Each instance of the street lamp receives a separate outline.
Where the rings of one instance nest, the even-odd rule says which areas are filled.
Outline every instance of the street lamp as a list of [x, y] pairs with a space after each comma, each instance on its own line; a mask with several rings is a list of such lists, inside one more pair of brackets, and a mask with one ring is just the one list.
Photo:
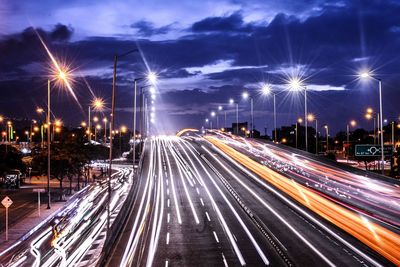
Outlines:
[[108, 142], [107, 141], [107, 123], [108, 121], [106, 117], [103, 118], [104, 126], [104, 143]]
[[[213, 110], [210, 114], [212, 118], [216, 116], [216, 114]], [[213, 128], [212, 123], [212, 119], [210, 120], [211, 126], [211, 131]]]
[[249, 94], [248, 92], [244, 92], [242, 93], [242, 97], [244, 100], [248, 100], [246, 99], [250, 98], [251, 114], [251, 122], [250, 133], [250, 137], [253, 138], [254, 127], [253, 104], [253, 99]]
[[350, 126], [353, 127], [355, 127], [357, 123], [356, 122], [355, 120], [351, 120], [347, 125], [347, 155], [346, 157], [348, 162], [349, 153], [350, 149], [350, 143], [349, 139], [350, 133]]
[[[91, 139], [91, 118], [91, 108], [93, 108], [93, 111], [103, 111], [105, 106], [105, 102], [102, 98], [96, 97], [94, 97], [91, 102], [91, 103], [88, 108], [88, 132], [89, 130], [88, 138], [90, 143]], [[97, 122], [98, 120], [97, 116], [92, 119], [94, 120], [92, 121]], [[94, 119], [96, 118], [96, 120]]]
[[263, 94], [267, 96], [268, 96], [272, 94], [273, 98], [273, 102], [274, 116], [274, 141], [277, 142], [277, 133], [276, 116], [276, 93], [273, 92], [271, 87], [269, 85], [265, 84], [264, 84], [261, 89]]
[[360, 74], [361, 78], [370, 78], [376, 81], [378, 81], [379, 92], [380, 114], [380, 128], [381, 152], [381, 159], [382, 173], [384, 176], [384, 160], [385, 160], [384, 156], [384, 152], [383, 133], [383, 112], [382, 93], [382, 80], [372, 75], [368, 72], [364, 72]]
[[[221, 128], [219, 126], [219, 118], [218, 120], [219, 116], [219, 112], [223, 110], [223, 107], [222, 106], [218, 106], [217, 122], [217, 129]], [[226, 112], [225, 114], [225, 124], [226, 122]]]
[[[133, 165], [134, 171], [135, 171], [136, 151], [136, 131], [137, 115], [136, 117], [137, 111], [137, 82], [142, 81], [140, 80], [146, 79], [153, 85], [155, 85], [157, 81], [157, 75], [153, 72], [149, 72], [147, 76], [148, 77], [143, 77], [135, 78], [134, 81], [134, 107], [133, 130], [133, 156]], [[154, 88], [153, 87], [152, 94], [154, 90]]]
[[[376, 143], [376, 139], [377, 141], [376, 134], [376, 124], [378, 124], [378, 131], [379, 129], [379, 112], [378, 114], [374, 112], [372, 108], [367, 108], [366, 112], [365, 117], [367, 120], [373, 119], [373, 128], [374, 136], [373, 134], [374, 140], [374, 146]], [[379, 139], [379, 132], [378, 134], [378, 141]]]
[[308, 114], [307, 119], [308, 121], [313, 122], [311, 121], [315, 120], [315, 125], [316, 133], [315, 137], [316, 143], [316, 155], [318, 155], [318, 121], [314, 115], [312, 114]]
[[25, 134], [27, 138], [27, 143], [29, 143], [29, 131], [25, 131]]
[[296, 78], [292, 78], [289, 85], [291, 90], [296, 91], [300, 91], [302, 88], [304, 91], [304, 98], [305, 106], [304, 104], [305, 109], [304, 112], [305, 130], [305, 150], [308, 151], [308, 132], [307, 113], [308, 115], [307, 106], [307, 88], [305, 84], [304, 86], [302, 82], [300, 79]]
[[107, 185], [108, 186], [107, 217], [107, 237], [109, 236], [110, 222], [111, 193], [112, 193], [111, 185], [112, 163], [112, 152], [113, 146], [112, 137], [111, 135], [113, 130], [115, 117], [115, 101], [116, 89], [117, 69], [117, 65], [118, 59], [134, 52], [138, 52], [140, 50], [136, 49], [134, 49], [120, 55], [114, 54], [114, 56], [113, 73], [112, 88], [111, 109], [110, 120], [110, 136], [109, 159], [109, 165]]
[[238, 103], [234, 101], [235, 100], [231, 98], [230, 100], [229, 98], [229, 104], [231, 105], [235, 104], [236, 106], [236, 131], [239, 136], [239, 127], [238, 112]]
[[298, 124], [302, 123], [303, 121], [303, 119], [302, 118], [298, 118], [296, 122], [296, 126], [295, 130], [296, 134], [295, 139], [296, 137], [295, 142], [296, 140], [295, 144], [296, 142], [296, 150], [298, 147]]
[[328, 153], [329, 143], [329, 129], [328, 125], [325, 125], [324, 127], [326, 130], [326, 153]]

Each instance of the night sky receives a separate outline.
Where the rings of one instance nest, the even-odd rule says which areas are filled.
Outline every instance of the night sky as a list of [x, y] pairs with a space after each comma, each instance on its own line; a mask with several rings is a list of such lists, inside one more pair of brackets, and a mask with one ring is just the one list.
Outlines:
[[[133, 79], [154, 70], [159, 76], [155, 105], [157, 129], [172, 132], [183, 127], [201, 127], [206, 117], [221, 104], [228, 110], [228, 123], [234, 120], [233, 107], [227, 106], [230, 97], [240, 100], [242, 91], [247, 90], [255, 99], [255, 125], [263, 134], [265, 126], [270, 134], [273, 127], [272, 98], [261, 96], [259, 89], [264, 82], [270, 84], [277, 94], [278, 125], [292, 125], [299, 116], [304, 116], [304, 98], [302, 93], [289, 91], [287, 84], [291, 77], [299, 77], [307, 86], [310, 112], [316, 116], [320, 125], [328, 123], [333, 131], [344, 130], [349, 120], [355, 119], [360, 127], [371, 129], [373, 124], [364, 118], [365, 108], [379, 109], [377, 81], [358, 79], [358, 73], [367, 70], [383, 80], [384, 119], [397, 120], [400, 112], [400, 1], [374, 1], [270, 0], [200, 0], [183, 1], [178, 0], [117, 1], [113, 0], [40, 0], [2, 0], [0, 4], [0, 114], [9, 117], [38, 118], [35, 108], [46, 105], [46, 87], [51, 65], [50, 60], [36, 34], [41, 35], [58, 60], [69, 67], [74, 80], [73, 87], [80, 104], [60, 85], [52, 83], [53, 114], [69, 125], [77, 125], [86, 118], [86, 112], [91, 96], [88, 86], [110, 105], [113, 55], [139, 47], [141, 52], [124, 57], [118, 64], [117, 123], [132, 127], [133, 95]], [[240, 104], [240, 121], [249, 120], [249, 103], [241, 99]]]

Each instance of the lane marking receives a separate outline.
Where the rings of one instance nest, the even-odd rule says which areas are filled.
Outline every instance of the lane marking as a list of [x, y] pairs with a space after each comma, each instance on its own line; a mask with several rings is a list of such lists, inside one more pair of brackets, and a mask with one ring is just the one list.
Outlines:
[[210, 217], [207, 211], [205, 213], [207, 217], [208, 221], [211, 221]]
[[217, 243], [219, 243], [219, 240], [217, 235], [215, 231], [213, 231], [214, 236]]

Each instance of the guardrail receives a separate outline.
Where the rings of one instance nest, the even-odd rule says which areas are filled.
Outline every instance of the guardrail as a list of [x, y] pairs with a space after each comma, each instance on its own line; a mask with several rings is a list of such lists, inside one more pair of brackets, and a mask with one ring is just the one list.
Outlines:
[[141, 154], [138, 167], [136, 173], [134, 169], [133, 170], [134, 180], [126, 199], [120, 210], [120, 211], [111, 226], [107, 234], [107, 237], [104, 243], [102, 251], [100, 255], [100, 259], [97, 262], [96, 266], [100, 267], [101, 266], [106, 266], [108, 260], [113, 251], [114, 246], [119, 239], [120, 235], [123, 230], [131, 212], [122, 212], [131, 210], [136, 198], [138, 189], [139, 188], [138, 184], [138, 178], [140, 177], [142, 170], [142, 163], [143, 165], [145, 147], [144, 147]]

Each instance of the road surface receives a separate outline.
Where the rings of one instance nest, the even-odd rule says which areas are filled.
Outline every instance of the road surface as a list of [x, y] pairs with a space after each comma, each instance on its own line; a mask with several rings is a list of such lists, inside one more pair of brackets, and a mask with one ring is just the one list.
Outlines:
[[182, 138], [166, 136], [161, 136], [152, 139], [146, 143], [142, 174], [139, 184], [139, 193], [132, 208], [128, 222], [108, 262], [108, 266], [279, 266], [390, 266], [392, 263], [351, 235], [301, 205], [258, 177], [238, 163], [219, 154], [212, 145], [201, 137]]

